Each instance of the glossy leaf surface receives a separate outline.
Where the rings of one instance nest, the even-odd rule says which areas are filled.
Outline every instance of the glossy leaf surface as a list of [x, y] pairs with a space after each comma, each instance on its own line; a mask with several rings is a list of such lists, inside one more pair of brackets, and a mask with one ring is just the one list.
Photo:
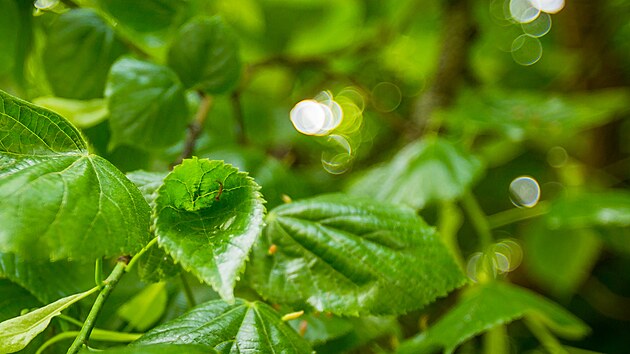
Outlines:
[[281, 320], [279, 315], [269, 306], [260, 302], [247, 302], [238, 298], [233, 305], [220, 300], [212, 301], [198, 306], [176, 319], [152, 329], [132, 345], [158, 344], [162, 343], [181, 344], [198, 344], [215, 348], [222, 353], [311, 353], [310, 345], [287, 324]]
[[175, 143], [184, 137], [189, 116], [183, 89], [175, 73], [167, 67], [128, 57], [119, 60], [113, 65], [108, 80], [106, 94], [110, 116], [110, 125], [112, 132], [111, 147], [123, 144], [145, 149], [163, 148]]
[[122, 42], [117, 39], [113, 29], [108, 26], [103, 19], [93, 11], [88, 9], [74, 9], [59, 16], [48, 31], [47, 43], [43, 55], [43, 64], [48, 81], [56, 96], [68, 98], [85, 99], [102, 97], [108, 72], [113, 62], [126, 51]]
[[496, 282], [472, 288], [460, 302], [426, 331], [401, 345], [398, 353], [418, 353], [427, 352], [431, 348], [444, 348], [445, 353], [452, 353], [456, 347], [468, 339], [501, 324], [508, 323], [526, 316], [535, 316], [557, 334], [570, 338], [578, 338], [587, 334], [590, 330], [582, 321], [558, 305], [528, 290], [509, 284]]
[[370, 170], [351, 184], [349, 190], [351, 194], [371, 197], [377, 200], [405, 204], [415, 208], [422, 208], [429, 203], [439, 201], [447, 201], [456, 199], [472, 187], [473, 183], [478, 179], [482, 171], [482, 165], [480, 161], [454, 145], [444, 140], [428, 138], [422, 141], [410, 144], [398, 153], [390, 162]]
[[50, 304], [27, 313], [21, 316], [10, 319], [0, 323], [0, 352], [5, 353], [10, 353], [18, 351], [24, 348], [34, 338], [47, 327], [51, 320], [65, 309], [74, 303], [92, 294], [96, 288], [88, 291], [63, 298], [56, 301]]
[[465, 279], [453, 258], [439, 239], [434, 230], [417, 217], [414, 210], [345, 195], [325, 195], [319, 197], [298, 201], [275, 208], [269, 215], [263, 237], [256, 245], [249, 268], [253, 286], [263, 297], [278, 303], [308, 304], [317, 310], [347, 315], [368, 314], [398, 314], [419, 308], [465, 283]]
[[168, 54], [168, 63], [179, 76], [186, 87], [201, 90], [213, 94], [224, 93], [235, 86], [240, 75], [241, 67], [238, 49], [238, 41], [219, 17], [201, 18], [192, 21], [180, 29], [173, 41]]
[[220, 161], [193, 158], [185, 160], [164, 179], [164, 184], [158, 191], [158, 197], [156, 201], [156, 233], [160, 244], [176, 261], [203, 281], [211, 285], [227, 301], [233, 301], [233, 289], [244, 268], [248, 255], [262, 228], [264, 207], [262, 197], [258, 191], [260, 187], [245, 173], [240, 172], [235, 168]]
[[88, 152], [86, 143], [78, 130], [62, 117], [52, 112], [0, 92], [0, 226], [0, 251], [16, 254], [24, 258], [42, 258], [55, 260], [64, 258], [85, 259], [92, 261], [98, 257], [133, 253], [143, 246], [148, 234], [149, 208], [136, 187], [119, 171], [107, 161]]

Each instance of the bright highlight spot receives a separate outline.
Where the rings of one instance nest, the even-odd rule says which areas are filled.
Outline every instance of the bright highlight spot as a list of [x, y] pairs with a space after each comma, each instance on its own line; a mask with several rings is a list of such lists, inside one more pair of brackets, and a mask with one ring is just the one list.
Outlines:
[[37, 0], [34, 4], [34, 5], [37, 9], [44, 10], [49, 9], [55, 6], [59, 3], [59, 0]]
[[328, 107], [314, 100], [305, 100], [300, 102], [291, 110], [290, 115], [291, 120], [296, 130], [306, 135], [320, 135], [327, 123], [327, 118], [333, 114]]
[[543, 12], [554, 14], [557, 13], [563, 9], [565, 5], [565, 0], [530, 0], [532, 5], [533, 6]]
[[510, 201], [516, 206], [520, 208], [529, 208], [533, 207], [538, 203], [540, 196], [540, 188], [538, 182], [533, 178], [526, 176], [516, 178], [512, 181], [509, 187]]
[[[527, 23], [532, 21], [536, 19], [540, 14], [541, 10], [534, 6], [530, 0], [510, 0], [509, 7], [510, 14], [513, 20], [519, 23]], [[534, 2], [539, 0], [533, 0]]]
[[474, 282], [483, 283], [495, 278], [500, 274], [504, 274], [513, 271], [521, 264], [522, 258], [522, 248], [517, 242], [511, 239], [506, 239], [494, 244], [487, 248], [485, 252], [477, 252], [471, 255], [466, 265], [467, 276]]

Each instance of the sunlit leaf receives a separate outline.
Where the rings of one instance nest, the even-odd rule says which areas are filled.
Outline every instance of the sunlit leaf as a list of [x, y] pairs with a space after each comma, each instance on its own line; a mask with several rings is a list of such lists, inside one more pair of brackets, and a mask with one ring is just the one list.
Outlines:
[[311, 353], [308, 342], [301, 337], [287, 324], [281, 320], [279, 315], [269, 306], [260, 302], [247, 302], [238, 298], [233, 305], [220, 300], [211, 301], [196, 307], [180, 317], [157, 327], [148, 332], [132, 345], [141, 345], [167, 343], [176, 344], [198, 344], [214, 348], [223, 353], [243, 352], [260, 353]]
[[201, 90], [210, 93], [223, 93], [230, 90], [237, 84], [241, 69], [237, 38], [234, 36], [219, 17], [201, 18], [192, 21], [182, 27], [172, 42], [168, 55], [168, 63], [179, 76], [186, 87]]
[[545, 298], [526, 289], [504, 283], [494, 282], [470, 289], [461, 301], [427, 330], [402, 344], [399, 349], [398, 353], [422, 353], [432, 349], [443, 348], [445, 353], [452, 353], [461, 343], [474, 336], [502, 324], [508, 323], [526, 316], [534, 316], [559, 335], [569, 338], [579, 338], [589, 333], [589, 328], [579, 319], [558, 305]]
[[65, 258], [93, 260], [98, 257], [135, 253], [145, 244], [148, 234], [149, 208], [136, 187], [119, 171], [107, 161], [88, 152], [86, 143], [77, 129], [61, 116], [18, 99], [0, 91], [0, 226], [0, 252], [13, 253], [24, 258], [42, 258], [55, 260]]
[[125, 48], [112, 29], [93, 11], [89, 9], [74, 9], [59, 16], [47, 32], [47, 40], [42, 59], [48, 81], [56, 96], [68, 98], [85, 99], [102, 97], [108, 72], [113, 62], [125, 52]]
[[129, 323], [130, 326], [140, 331], [145, 331], [153, 325], [163, 314], [166, 308], [167, 300], [166, 283], [160, 282], [148, 286], [119, 308], [117, 312], [119, 316]]
[[74, 126], [81, 128], [88, 128], [101, 122], [107, 118], [108, 110], [104, 99], [76, 100], [50, 96], [44, 96], [33, 99], [33, 103], [53, 111], [68, 119]]
[[156, 232], [160, 244], [176, 261], [203, 281], [211, 285], [227, 301], [234, 301], [233, 289], [244, 268], [248, 255], [262, 228], [263, 222], [263, 199], [258, 191], [260, 187], [245, 173], [220, 161], [193, 158], [185, 160], [164, 179], [164, 184], [158, 191], [158, 197], [156, 201]]
[[472, 187], [473, 183], [479, 178], [482, 171], [481, 161], [466, 153], [456, 146], [444, 140], [430, 138], [419, 142], [412, 143], [399, 152], [390, 162], [372, 169], [352, 183], [348, 189], [349, 193], [358, 195], [371, 197], [377, 200], [405, 204], [415, 208], [423, 208], [426, 204], [437, 201], [447, 201], [456, 199]]
[[112, 133], [112, 139], [110, 143], [111, 147], [123, 144], [145, 149], [158, 148], [164, 148], [177, 142], [184, 137], [189, 116], [183, 88], [174, 72], [167, 67], [131, 58], [126, 57], [117, 61], [112, 67], [107, 85], [106, 94], [110, 116], [110, 125]]
[[278, 207], [270, 212], [262, 239], [256, 244], [248, 274], [254, 287], [263, 297], [277, 303], [307, 304], [318, 310], [348, 315], [369, 314], [398, 314], [419, 308], [465, 283], [465, 278], [453, 259], [432, 228], [425, 224], [412, 210], [378, 202], [339, 194], [322, 196], [295, 202]]
[[95, 292], [96, 288], [85, 292], [69, 296], [58, 300], [50, 304], [27, 313], [21, 316], [10, 319], [0, 323], [0, 352], [5, 353], [11, 353], [16, 352], [24, 348], [34, 338], [47, 327], [51, 320], [71, 305]]

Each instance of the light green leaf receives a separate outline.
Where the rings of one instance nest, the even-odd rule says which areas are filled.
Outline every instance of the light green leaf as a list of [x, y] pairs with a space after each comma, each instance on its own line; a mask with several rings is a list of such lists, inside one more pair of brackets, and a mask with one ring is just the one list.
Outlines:
[[139, 1], [117, 0], [98, 0], [99, 5], [114, 17], [123, 25], [128, 27], [138, 32], [153, 32], [165, 29], [169, 27], [182, 11], [186, 2], [185, 0], [145, 0]]
[[558, 305], [531, 291], [506, 283], [495, 282], [471, 288], [461, 301], [427, 330], [410, 340], [403, 343], [399, 349], [399, 353], [417, 353], [432, 352], [428, 349], [444, 348], [445, 353], [452, 353], [457, 346], [472, 337], [499, 325], [508, 323], [526, 316], [535, 316], [556, 333], [567, 338], [578, 338], [588, 334], [589, 328], [582, 321]]
[[[142, 281], [149, 282], [158, 282], [172, 277], [178, 274], [180, 270], [179, 266], [175, 264], [173, 259], [161, 248], [154, 246], [149, 249], [140, 259], [137, 264], [138, 273]], [[152, 209], [155, 209], [155, 200], [158, 195], [157, 190], [162, 184], [167, 173], [157, 172], [149, 172], [140, 170], [127, 173], [127, 177], [137, 186]]]
[[[189, 354], [210, 354], [219, 353], [215, 350], [204, 346], [189, 344], [190, 345], [174, 344], [159, 344], [161, 345], [134, 346], [111, 348], [101, 351], [98, 353], [107, 354], [180, 354], [184, 353]], [[93, 353], [93, 350], [85, 349], [79, 353], [86, 354]]]
[[412, 143], [399, 152], [392, 161], [369, 171], [350, 185], [348, 191], [352, 194], [371, 197], [377, 200], [405, 204], [415, 208], [423, 208], [426, 204], [437, 201], [448, 201], [456, 199], [472, 187], [482, 172], [482, 165], [480, 161], [449, 142], [441, 139], [428, 138], [419, 142]]
[[574, 293], [578, 288], [588, 277], [600, 254], [602, 242], [595, 231], [587, 229], [559, 229], [551, 230], [547, 228], [544, 222], [540, 220], [530, 227], [526, 232], [523, 239], [524, 252], [529, 256], [524, 258], [524, 264], [530, 276], [540, 285], [556, 296], [568, 296]]
[[108, 72], [113, 62], [125, 52], [125, 47], [116, 37], [113, 30], [94, 12], [88, 9], [74, 9], [59, 16], [48, 31], [47, 40], [42, 59], [48, 81], [56, 96], [68, 98], [86, 99], [103, 97], [103, 92]]
[[89, 128], [103, 121], [107, 118], [108, 110], [104, 99], [78, 100], [49, 96], [34, 98], [33, 103], [51, 110], [68, 119], [74, 125], [80, 128]]
[[584, 193], [577, 195], [571, 196], [561, 199], [554, 203], [550, 212], [546, 217], [547, 223], [550, 228], [579, 228], [600, 226], [613, 227], [626, 227], [630, 226], [630, 193], [621, 190], [613, 191], [598, 193]]
[[111, 147], [123, 144], [145, 149], [164, 148], [177, 142], [183, 138], [189, 118], [187, 105], [183, 89], [175, 73], [167, 67], [131, 58], [125, 57], [117, 61], [113, 66], [108, 80], [106, 92], [110, 114], [110, 124], [112, 135]]
[[211, 94], [217, 94], [224, 93], [235, 87], [240, 76], [241, 67], [237, 39], [230, 31], [219, 17], [201, 18], [194, 20], [183, 26], [173, 40], [168, 53], [168, 63], [179, 76], [186, 87], [204, 91]]
[[263, 237], [255, 246], [248, 274], [254, 288], [264, 297], [274, 302], [294, 304], [298, 307], [307, 304], [320, 311], [328, 311], [344, 315], [373, 314], [399, 314], [422, 307], [465, 283], [465, 278], [451, 255], [440, 241], [433, 228], [429, 227], [415, 214], [414, 210], [345, 195], [326, 195], [295, 202], [275, 208], [269, 215]]
[[86, 143], [76, 128], [59, 115], [16, 98], [0, 91], [0, 226], [0, 252], [13, 253], [23, 258], [42, 258], [54, 260], [66, 258], [93, 260], [98, 257], [135, 253], [146, 243], [148, 234], [149, 208], [136, 187], [119, 171], [107, 161], [88, 152]]
[[53, 303], [37, 309], [24, 315], [7, 320], [0, 323], [0, 352], [5, 353], [12, 353], [20, 350], [27, 346], [29, 342], [45, 329], [53, 318], [74, 303], [90, 295], [98, 290], [98, 288], [94, 288], [85, 292], [69, 296], [58, 300]]
[[119, 308], [117, 312], [119, 316], [129, 323], [130, 326], [140, 331], [145, 331], [153, 325], [163, 314], [166, 308], [167, 300], [166, 283], [160, 282], [148, 286]]
[[263, 223], [264, 201], [258, 191], [260, 187], [245, 173], [240, 172], [235, 168], [220, 161], [193, 158], [184, 161], [165, 178], [163, 186], [158, 190], [158, 197], [156, 201], [156, 233], [160, 245], [178, 262], [201, 280], [209, 284], [227, 301], [234, 301], [233, 288], [245, 266], [248, 255], [262, 228]]
[[312, 353], [308, 343], [288, 326], [270, 306], [260, 302], [248, 302], [238, 298], [233, 305], [220, 300], [211, 301], [196, 307], [180, 317], [157, 327], [148, 332], [132, 345], [158, 344], [162, 343], [181, 344], [199, 344], [215, 348], [222, 353], [248, 352], [257, 353]]
[[88, 264], [76, 262], [62, 261], [53, 262], [33, 260], [29, 261], [25, 260], [14, 254], [8, 253], [0, 253], [0, 277], [5, 277], [18, 284], [27, 290], [43, 303], [49, 303], [56, 299], [77, 293], [84, 289], [94, 285], [93, 278], [94, 266], [92, 261]]

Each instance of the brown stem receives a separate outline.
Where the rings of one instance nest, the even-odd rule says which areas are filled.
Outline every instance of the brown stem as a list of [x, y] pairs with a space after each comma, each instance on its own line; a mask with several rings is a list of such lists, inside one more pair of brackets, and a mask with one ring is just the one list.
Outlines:
[[171, 164], [171, 168], [181, 163], [185, 159], [191, 157], [194, 151], [195, 145], [204, 125], [212, 105], [213, 100], [211, 96], [199, 91], [198, 93], [201, 99], [194, 121], [188, 126], [188, 133], [182, 153], [176, 161]]
[[245, 131], [244, 118], [241, 103], [240, 96], [241, 98], [241, 92], [237, 90], [232, 93], [230, 97], [231, 104], [235, 123], [234, 127], [237, 140], [238, 144], [243, 145], [248, 145], [247, 137]]
[[413, 113], [413, 119], [420, 127], [425, 127], [436, 109], [450, 105], [455, 96], [460, 83], [467, 72], [467, 67], [469, 52], [476, 30], [474, 25], [468, 0], [449, 0], [445, 10], [445, 16], [442, 27], [442, 46], [440, 50], [438, 67], [432, 85], [427, 92], [416, 101]]

